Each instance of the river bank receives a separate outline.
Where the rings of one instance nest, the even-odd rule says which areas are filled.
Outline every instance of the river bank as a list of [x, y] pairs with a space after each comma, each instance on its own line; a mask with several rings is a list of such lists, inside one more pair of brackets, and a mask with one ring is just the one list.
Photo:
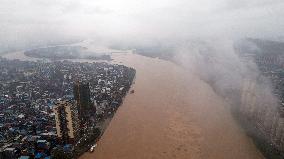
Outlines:
[[[190, 158], [197, 159], [223, 159], [229, 158], [234, 159], [259, 159], [264, 158], [255, 146], [252, 141], [238, 125], [231, 115], [228, 104], [212, 90], [208, 84], [201, 80], [194, 74], [170, 62], [155, 58], [146, 57], [128, 52], [128, 53], [113, 54], [111, 63], [117, 63], [132, 67], [136, 69], [136, 80], [134, 86], [132, 86], [136, 93], [127, 95], [123, 103], [114, 116], [105, 132], [98, 143], [98, 146], [93, 153], [86, 152], [80, 159], [96, 158], [100, 159], [117, 158], [129, 159], [136, 158], [171, 158], [186, 159]], [[20, 52], [3, 56], [9, 59], [34, 60], [38, 60], [25, 56]], [[71, 60], [79, 62], [95, 62], [92, 60]]]
[[252, 141], [238, 125], [232, 117], [227, 103], [212, 90], [210, 86], [189, 72], [170, 62], [154, 58], [150, 58], [135, 54], [118, 54], [113, 56], [114, 62], [122, 63], [127, 66], [134, 67], [137, 71], [135, 85], [132, 86], [136, 93], [127, 96], [124, 102], [115, 115], [106, 131], [99, 142], [97, 147], [94, 153], [85, 153], [80, 159], [97, 158], [99, 159], [116, 158], [130, 159], [135, 158], [175, 158], [181, 159], [196, 158], [228, 159], [226, 158], [238, 159], [242, 158], [253, 159], [264, 158], [255, 146]]

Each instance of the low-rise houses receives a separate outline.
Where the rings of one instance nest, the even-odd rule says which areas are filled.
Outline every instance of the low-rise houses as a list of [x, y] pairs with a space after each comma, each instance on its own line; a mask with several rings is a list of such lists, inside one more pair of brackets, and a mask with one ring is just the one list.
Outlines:
[[283, 158], [284, 154], [284, 134], [283, 136], [284, 128], [284, 70], [284, 66], [283, 53], [276, 54], [268, 53], [264, 53], [260, 54], [254, 53], [256, 54], [244, 54], [241, 56], [244, 62], [251, 62], [255, 63], [259, 71], [256, 79], [252, 79], [248, 78], [243, 80], [243, 87], [241, 90], [241, 99], [238, 114], [240, 120], [254, 140], [264, 153], [267, 156], [278, 156]]
[[[88, 120], [88, 126], [95, 127], [97, 122], [102, 122], [113, 114], [121, 103], [123, 98], [129, 90], [135, 75], [135, 70], [121, 65], [112, 65], [105, 63], [84, 63], [65, 61], [49, 61], [51, 62], [41, 61], [33, 62], [14, 60], [9, 60], [0, 58], [0, 148], [0, 159], [5, 158], [25, 158], [29, 157], [34, 158], [46, 158], [50, 156], [53, 148], [61, 144], [58, 140], [58, 134], [56, 130], [56, 121], [55, 123], [56, 114], [53, 110], [56, 101], [63, 100], [73, 101], [78, 106], [86, 103], [94, 108], [94, 114], [88, 114], [88, 116], [84, 116], [84, 120]], [[84, 83], [88, 83], [89, 91], [89, 102], [83, 98], [78, 102], [74, 95], [74, 86], [76, 86], [76, 82]], [[85, 123], [78, 126], [86, 126]], [[82, 132], [87, 134], [87, 131]]]

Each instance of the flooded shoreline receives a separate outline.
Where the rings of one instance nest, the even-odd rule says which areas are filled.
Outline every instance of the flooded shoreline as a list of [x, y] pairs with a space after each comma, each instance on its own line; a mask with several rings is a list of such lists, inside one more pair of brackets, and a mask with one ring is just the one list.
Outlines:
[[168, 61], [150, 58], [135, 54], [121, 54], [114, 56], [114, 60], [128, 66], [135, 68], [137, 72], [135, 84], [132, 86], [136, 93], [127, 95], [126, 99], [115, 115], [101, 139], [94, 153], [86, 152], [80, 159], [99, 158], [97, 159], [118, 158], [128, 159], [137, 158], [176, 158], [180, 159], [197, 158], [210, 158], [214, 159], [218, 158], [253, 159], [264, 158], [252, 141], [239, 126], [232, 116], [230, 112], [228, 104], [212, 90], [210, 86], [186, 70]]
[[[91, 159], [96, 158], [100, 159], [117, 158], [129, 159], [136, 158], [153, 158], [160, 159], [165, 158], [192, 159], [207, 159], [226, 158], [238, 159], [242, 158], [246, 159], [259, 159], [264, 158], [252, 141], [239, 126], [232, 116], [230, 112], [228, 104], [212, 90], [208, 84], [202, 81], [194, 74], [180, 67], [173, 63], [156, 58], [152, 58], [130, 53], [123, 54], [113, 54], [113, 59], [112, 63], [122, 64], [136, 69], [137, 72], [135, 84], [131, 88], [135, 90], [135, 94], [128, 94], [107, 128], [105, 132], [98, 143], [98, 146], [93, 153], [87, 152], [80, 157], [82, 159]], [[9, 55], [8, 59], [35, 60], [39, 60], [23, 56], [21, 52]], [[91, 60], [70, 60], [80, 62], [98, 62]]]

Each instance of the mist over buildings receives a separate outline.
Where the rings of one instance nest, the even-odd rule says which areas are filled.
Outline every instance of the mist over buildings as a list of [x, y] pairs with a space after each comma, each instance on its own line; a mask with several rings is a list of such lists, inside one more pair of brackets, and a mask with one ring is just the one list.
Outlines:
[[[182, 0], [178, 1], [170, 0], [145, 1], [139, 0], [98, 0], [94, 1], [88, 0], [48, 0], [0, 0], [0, 53], [54, 44], [68, 43], [92, 38], [94, 45], [125, 49], [134, 49], [149, 56], [157, 56], [172, 60], [187, 69], [189, 74], [196, 75], [203, 81], [211, 85], [213, 89], [227, 100], [234, 106], [245, 103], [244, 109], [249, 105], [259, 105], [259, 110], [264, 112], [262, 120], [257, 118], [258, 122], [262, 121], [266, 127], [270, 127], [268, 122], [270, 118], [277, 110], [277, 102], [272, 93], [271, 82], [261, 75], [254, 61], [243, 61], [236, 50], [236, 43], [246, 38], [252, 38], [279, 41], [284, 41], [284, 0], [220, 0], [216, 1], [208, 0]], [[244, 44], [253, 50], [264, 49], [246, 40]]]

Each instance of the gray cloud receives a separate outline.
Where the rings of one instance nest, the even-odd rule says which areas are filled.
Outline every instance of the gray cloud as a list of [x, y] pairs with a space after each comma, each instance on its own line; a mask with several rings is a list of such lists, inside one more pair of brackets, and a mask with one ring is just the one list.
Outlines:
[[248, 36], [253, 37], [278, 38], [284, 36], [284, 22], [283, 13], [284, 3], [280, 0], [241, 0], [237, 1], [233, 0], [222, 0], [218, 1], [206, 0], [183, 0], [179, 1], [169, 0], [162, 0], [148, 1], [138, 0], [134, 1], [130, 0], [83, 0], [79, 1], [75, 0], [25, 0], [21, 1], [15, 0], [0, 0], [0, 41], [2, 46], [6, 43], [27, 41], [36, 43], [36, 39], [45, 39], [40, 36], [46, 33], [46, 38], [52, 40], [54, 35], [60, 38], [77, 37], [88, 38], [99, 37], [108, 41], [115, 39], [122, 41], [128, 41], [165, 40], [184, 40], [190, 38], [224, 37], [229, 38], [244, 37]]
[[[46, 45], [52, 43], [65, 42], [71, 39], [85, 39], [89, 38], [96, 39], [95, 42], [108, 45], [117, 44], [127, 47], [147, 48], [151, 51], [157, 48], [164, 54], [169, 50], [175, 53], [175, 60], [182, 66], [187, 69], [189, 75], [196, 76], [211, 85], [213, 89], [221, 95], [231, 97], [232, 104], [242, 90], [244, 78], [256, 83], [259, 77], [259, 73], [255, 64], [253, 63], [248, 67], [242, 63], [241, 59], [236, 54], [233, 46], [234, 40], [246, 37], [251, 37], [271, 39], [284, 39], [284, 4], [283, 0], [187, 0], [155, 0], [151, 1], [141, 0], [40, 0], [0, 0], [0, 53], [4, 51], [34, 47], [41, 45]], [[270, 85], [260, 83], [254, 91], [260, 100], [256, 101], [272, 107], [268, 109], [276, 110], [275, 100], [271, 91]]]

